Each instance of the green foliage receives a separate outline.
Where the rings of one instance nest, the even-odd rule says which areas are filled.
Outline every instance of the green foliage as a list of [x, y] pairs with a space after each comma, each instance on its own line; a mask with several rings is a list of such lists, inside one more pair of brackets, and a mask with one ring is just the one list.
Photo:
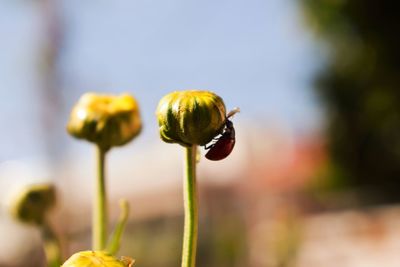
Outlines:
[[328, 128], [329, 148], [332, 161], [348, 179], [350, 185], [366, 188], [373, 188], [374, 192], [388, 200], [400, 199], [400, 92], [399, 88], [400, 84], [400, 37], [398, 33], [399, 19], [399, 5], [396, 1], [356, 0], [301, 0], [310, 25], [326, 44], [329, 52], [329, 62], [316, 81], [316, 88], [321, 98], [325, 101], [329, 120]]

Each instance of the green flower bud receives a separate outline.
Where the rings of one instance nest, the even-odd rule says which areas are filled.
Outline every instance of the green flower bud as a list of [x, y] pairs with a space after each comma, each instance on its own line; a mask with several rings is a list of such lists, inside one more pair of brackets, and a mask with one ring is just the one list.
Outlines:
[[103, 149], [107, 150], [114, 146], [120, 146], [129, 142], [140, 133], [142, 125], [137, 101], [131, 95], [125, 94], [118, 96], [89, 93], [85, 93], [79, 100], [72, 110], [67, 127], [68, 132], [73, 136], [77, 138], [84, 139], [97, 144]]
[[199, 145], [204, 145], [210, 142], [216, 136], [221, 133], [225, 125], [226, 117], [226, 109], [223, 101], [219, 96], [212, 92], [208, 91], [188, 90], [189, 91], [173, 92], [163, 97], [159, 102], [156, 113], [158, 121], [161, 139], [168, 143], [178, 143], [184, 146]]
[[50, 184], [38, 184], [36, 185], [31, 185], [26, 187], [13, 199], [13, 203], [11, 205], [11, 213], [19, 220], [26, 223], [32, 223], [40, 225], [44, 223], [46, 214], [51, 207], [54, 206], [56, 199], [56, 195], [54, 186]]
[[134, 260], [128, 257], [121, 257], [121, 259], [118, 259], [112, 256], [105, 252], [99, 251], [84, 251], [73, 254], [61, 267], [130, 267], [134, 265]]

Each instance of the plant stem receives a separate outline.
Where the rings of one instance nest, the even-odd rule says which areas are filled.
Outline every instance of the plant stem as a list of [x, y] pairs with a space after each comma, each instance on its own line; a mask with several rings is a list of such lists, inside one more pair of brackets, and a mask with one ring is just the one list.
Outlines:
[[47, 266], [50, 267], [59, 267], [62, 263], [62, 256], [60, 240], [53, 230], [51, 226], [48, 222], [45, 222], [42, 229], [42, 235], [43, 237], [46, 256], [47, 262]]
[[122, 199], [121, 201], [120, 199], [120, 204], [121, 212], [120, 217], [108, 244], [107, 246], [107, 250], [110, 254], [115, 255], [118, 251], [120, 247], [121, 239], [124, 230], [129, 216], [129, 204], [126, 199]]
[[194, 267], [195, 265], [197, 244], [198, 226], [198, 211], [196, 179], [196, 153], [197, 147], [198, 146], [194, 145], [186, 148], [185, 153], [184, 181], [183, 194], [184, 192], [184, 212], [185, 216], [184, 225], [183, 247], [182, 254], [182, 267]]
[[93, 240], [92, 242], [93, 250], [102, 250], [106, 247], [108, 217], [107, 216], [107, 199], [105, 183], [105, 159], [107, 150], [104, 149], [97, 145], [97, 160], [98, 158], [97, 167], [98, 169], [96, 185], [95, 184], [94, 205], [94, 209], [92, 225], [92, 236]]

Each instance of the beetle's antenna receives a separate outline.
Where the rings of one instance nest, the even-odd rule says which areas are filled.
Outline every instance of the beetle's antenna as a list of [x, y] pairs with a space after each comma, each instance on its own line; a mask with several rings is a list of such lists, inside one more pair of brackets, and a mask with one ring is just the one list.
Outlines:
[[235, 115], [235, 114], [240, 112], [240, 108], [238, 107], [236, 107], [228, 113], [226, 117], [227, 119]]

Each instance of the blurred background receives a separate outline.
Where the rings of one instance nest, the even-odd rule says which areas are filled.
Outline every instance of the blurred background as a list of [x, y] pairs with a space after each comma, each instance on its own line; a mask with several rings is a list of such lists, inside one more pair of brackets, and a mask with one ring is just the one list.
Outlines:
[[95, 173], [94, 147], [88, 143], [75, 140], [66, 133], [65, 128], [71, 107], [84, 92], [131, 93], [139, 100], [144, 126], [142, 134], [128, 145], [111, 151], [107, 170], [112, 224], [118, 217], [118, 200], [125, 197], [130, 202], [132, 210], [120, 254], [136, 257], [138, 266], [179, 266], [183, 221], [181, 174], [182, 149], [177, 145], [163, 143], [158, 136], [155, 109], [160, 98], [171, 91], [189, 89], [208, 89], [223, 97], [228, 110], [238, 106], [242, 112], [233, 118], [237, 136], [234, 152], [223, 162], [209, 162], [203, 156], [199, 164], [200, 224], [198, 266], [294, 267], [334, 266], [369, 267], [400, 266], [400, 136], [400, 67], [399, 6], [395, 1], [351, 0], [308, 0], [136, 1], [18, 0], [0, 0], [0, 112], [0, 233], [0, 267], [25, 266], [28, 259], [32, 266], [43, 266], [40, 236], [34, 227], [20, 224], [11, 218], [7, 208], [13, 193], [26, 184], [50, 180], [57, 187], [58, 203], [52, 214], [52, 221], [62, 241], [65, 256], [90, 248], [91, 197]]

